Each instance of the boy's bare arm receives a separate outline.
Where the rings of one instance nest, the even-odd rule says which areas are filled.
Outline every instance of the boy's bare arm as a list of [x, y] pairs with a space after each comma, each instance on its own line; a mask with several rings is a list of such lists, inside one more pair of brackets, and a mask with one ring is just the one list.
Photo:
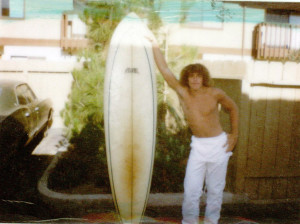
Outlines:
[[227, 151], [232, 151], [234, 148], [237, 142], [238, 136], [238, 127], [239, 119], [238, 108], [234, 101], [224, 92], [221, 90], [217, 89], [218, 101], [225, 109], [230, 114], [231, 130], [231, 131], [228, 136], [228, 146]]
[[180, 96], [182, 93], [183, 88], [180, 83], [176, 78], [173, 73], [169, 68], [167, 64], [164, 56], [161, 51], [157, 42], [154, 38], [155, 37], [147, 37], [147, 38], [152, 44], [153, 53], [156, 64], [158, 68], [165, 80], [171, 88], [175, 90]]

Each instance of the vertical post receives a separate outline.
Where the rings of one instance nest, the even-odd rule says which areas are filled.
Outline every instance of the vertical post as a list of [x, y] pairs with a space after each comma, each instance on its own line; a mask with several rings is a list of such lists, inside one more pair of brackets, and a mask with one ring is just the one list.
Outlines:
[[64, 14], [64, 38], [67, 38], [68, 26], [68, 15], [66, 14]]
[[[240, 120], [241, 120], [240, 124], [240, 129], [239, 138], [237, 146], [238, 151], [236, 152], [237, 154], [236, 172], [235, 191], [237, 193], [245, 193], [245, 183], [247, 172], [247, 156], [248, 146], [249, 128], [251, 105], [250, 97], [251, 93], [251, 89], [250, 85], [249, 80], [243, 80], [242, 83], [242, 93], [240, 113]], [[247, 66], [253, 66], [248, 63]]]
[[[282, 45], [283, 45], [282, 42], [282, 34], [285, 30], [285, 25], [282, 30], [282, 26], [283, 25], [279, 24], [279, 48], [277, 52], [278, 59], [282, 58], [281, 57], [281, 53]], [[285, 47], [284, 45], [283, 47]]]
[[260, 59], [261, 58], [262, 46], [262, 28], [261, 24], [259, 24], [256, 30], [256, 55], [257, 59]]
[[289, 26], [290, 32], [289, 45], [290, 43], [289, 47], [290, 46], [288, 49], [288, 55], [287, 53], [288, 57], [292, 54], [290, 53], [293, 53], [292, 47], [293, 41], [293, 35], [292, 37], [293, 33], [293, 28], [290, 24]]
[[242, 33], [242, 53], [241, 51], [242, 55], [242, 59], [244, 56], [244, 45], [245, 39], [244, 41], [245, 37], [245, 5], [244, 4], [242, 5], [243, 9], [243, 18]]
[[64, 31], [64, 14], [62, 15], [61, 24], [60, 39], [60, 47], [64, 48], [63, 47], [63, 43]]
[[270, 58], [274, 58], [275, 53], [275, 49], [274, 45], [276, 44], [276, 26], [272, 24], [270, 26]]
[[[292, 43], [287, 41], [289, 32], [291, 36], [290, 26], [286, 26], [284, 30], [284, 43], [283, 50], [282, 59], [285, 60], [286, 60], [286, 50], [288, 50], [288, 52], [291, 47], [291, 45]], [[290, 47], [287, 49], [285, 49], [286, 44], [287, 45]]]
[[265, 31], [264, 49], [264, 51], [263, 58], [266, 59], [267, 57], [267, 50], [268, 36], [268, 27], [266, 23], [263, 23], [263, 25], [265, 28], [264, 32]]
[[66, 14], [64, 14], [62, 15], [61, 26], [61, 47], [64, 49], [66, 46], [65, 47], [66, 43], [67, 32], [68, 22], [68, 18]]
[[23, 0], [23, 17], [25, 20], [26, 16], [26, 0]]

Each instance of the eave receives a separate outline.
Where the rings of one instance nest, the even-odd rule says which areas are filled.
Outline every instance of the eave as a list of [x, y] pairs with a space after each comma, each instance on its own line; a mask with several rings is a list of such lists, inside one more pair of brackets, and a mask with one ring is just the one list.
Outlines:
[[300, 1], [289, 1], [269, 0], [260, 0], [253, 1], [233, 0], [222, 0], [222, 2], [227, 3], [233, 3], [238, 4], [242, 6], [254, 8], [267, 9], [276, 9], [281, 10], [296, 11], [300, 12]]

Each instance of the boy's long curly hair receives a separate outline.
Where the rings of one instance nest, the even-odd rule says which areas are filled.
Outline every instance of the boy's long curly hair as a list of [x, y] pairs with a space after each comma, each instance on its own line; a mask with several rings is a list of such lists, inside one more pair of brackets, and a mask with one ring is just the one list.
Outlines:
[[189, 88], [188, 79], [189, 75], [193, 73], [197, 73], [203, 77], [203, 86], [208, 87], [212, 86], [212, 82], [209, 71], [208, 70], [205, 66], [199, 63], [195, 63], [197, 64], [190, 64], [183, 68], [180, 74], [180, 80], [179, 80], [181, 85]]

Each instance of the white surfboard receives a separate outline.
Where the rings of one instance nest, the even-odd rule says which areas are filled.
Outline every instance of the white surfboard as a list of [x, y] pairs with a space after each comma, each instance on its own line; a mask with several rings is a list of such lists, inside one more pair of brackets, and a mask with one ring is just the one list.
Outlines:
[[156, 121], [156, 92], [154, 68], [154, 62], [151, 45], [144, 37], [146, 32], [150, 32], [146, 26], [136, 14], [130, 12], [120, 23], [115, 30], [111, 40], [107, 59], [105, 80], [104, 105], [106, 148], [110, 181], [112, 193], [116, 209], [123, 223], [136, 223], [140, 222], [146, 207], [151, 183], [153, 164], [154, 160]]

